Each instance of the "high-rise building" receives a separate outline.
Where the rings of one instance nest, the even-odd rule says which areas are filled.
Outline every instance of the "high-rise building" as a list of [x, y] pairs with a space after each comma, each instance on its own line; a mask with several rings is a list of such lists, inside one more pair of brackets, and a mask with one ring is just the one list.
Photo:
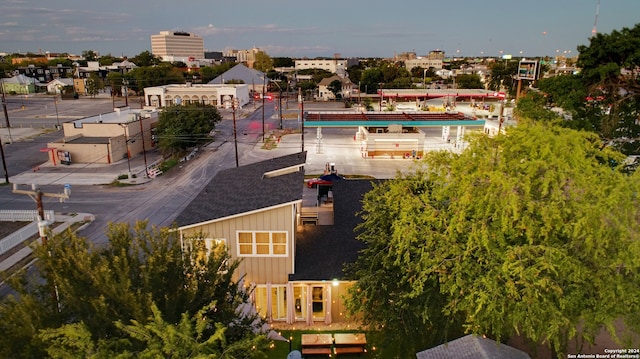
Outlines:
[[204, 59], [204, 39], [192, 33], [173, 31], [161, 31], [159, 34], [151, 35], [151, 44], [152, 54], [164, 58], [172, 58], [170, 59], [181, 58]]

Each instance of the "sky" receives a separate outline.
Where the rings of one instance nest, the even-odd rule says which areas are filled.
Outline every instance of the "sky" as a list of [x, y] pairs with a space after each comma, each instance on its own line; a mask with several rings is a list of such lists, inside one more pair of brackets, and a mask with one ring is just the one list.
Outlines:
[[319, 57], [390, 57], [405, 52], [415, 52], [419, 57], [435, 50], [445, 51], [446, 56], [495, 56], [508, 55], [529, 57], [563, 55], [576, 56], [578, 45], [588, 45], [597, 14], [597, 32], [608, 34], [615, 30], [633, 27], [640, 22], [640, 0], [599, 0], [573, 0], [350, 0], [225, 0], [102, 0], [0, 0], [0, 52], [67, 53], [80, 55], [83, 51], [92, 50], [102, 55], [133, 56], [151, 49], [150, 36], [161, 31], [184, 31], [193, 33], [203, 38], [206, 51], [259, 48], [272, 57], [314, 58]]

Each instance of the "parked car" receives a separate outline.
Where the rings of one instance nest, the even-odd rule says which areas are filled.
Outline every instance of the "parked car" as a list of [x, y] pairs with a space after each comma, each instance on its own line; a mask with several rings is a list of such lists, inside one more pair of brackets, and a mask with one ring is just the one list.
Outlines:
[[334, 173], [332, 173], [315, 178], [309, 179], [307, 182], [307, 187], [310, 188], [314, 188], [318, 186], [319, 185], [332, 185], [334, 181], [343, 179], [345, 178]]

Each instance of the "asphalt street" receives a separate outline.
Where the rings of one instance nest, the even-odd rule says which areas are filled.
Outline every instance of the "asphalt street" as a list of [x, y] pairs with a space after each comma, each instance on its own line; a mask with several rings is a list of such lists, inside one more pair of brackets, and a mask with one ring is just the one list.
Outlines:
[[[321, 175], [327, 162], [335, 163], [339, 173], [346, 175], [367, 175], [377, 178], [392, 178], [399, 172], [410, 171], [414, 164], [412, 159], [362, 158], [358, 143], [353, 139], [356, 129], [323, 129], [321, 141], [315, 128], [306, 128], [303, 143], [297, 116], [297, 103], [290, 103], [284, 113], [283, 127], [292, 133], [282, 136], [274, 149], [265, 149], [262, 142], [263, 123], [267, 140], [270, 135], [279, 136], [282, 132], [278, 130], [280, 121], [275, 103], [266, 103], [263, 121], [261, 104], [250, 105], [236, 113], [237, 137], [234, 141], [232, 113], [222, 109], [223, 121], [217, 125], [217, 132], [212, 143], [200, 149], [192, 160], [180, 163], [178, 167], [149, 181], [139, 181], [136, 185], [121, 187], [110, 185], [119, 175], [127, 173], [129, 165], [134, 173], [142, 174], [144, 170], [143, 155], [132, 157], [129, 164], [126, 159], [110, 165], [87, 164], [53, 165], [45, 163], [47, 154], [38, 152], [47, 141], [62, 137], [61, 131], [51, 132], [50, 128], [13, 129], [14, 142], [5, 146], [10, 178], [10, 182], [23, 186], [38, 185], [46, 192], [57, 193], [62, 191], [65, 184], [71, 185], [71, 197], [62, 203], [55, 199], [45, 199], [44, 206], [59, 213], [92, 213], [96, 219], [92, 225], [83, 230], [82, 234], [97, 244], [107, 241], [105, 231], [109, 223], [147, 220], [150, 225], [161, 226], [170, 226], [181, 211], [220, 170], [235, 166], [235, 147], [237, 142], [238, 164], [242, 165], [301, 151], [307, 151], [306, 173]], [[23, 195], [12, 194], [10, 186], [0, 186], [0, 209], [36, 209], [33, 200]], [[427, 148], [456, 150], [452, 144], [442, 143], [440, 129], [427, 129]], [[101, 101], [80, 100], [68, 104], [72, 107], [79, 106], [100, 111], [98, 103], [109, 108], [112, 102], [108, 98]], [[305, 103], [305, 111], [319, 111], [340, 105], [321, 103]], [[151, 152], [146, 155], [148, 164], [161, 158], [159, 152]], [[9, 112], [12, 116], [24, 110], [17, 108]], [[73, 113], [78, 110], [63, 108], [66, 114]], [[3, 140], [6, 128], [0, 128]], [[26, 122], [28, 118], [23, 115], [22, 119]], [[56, 118], [48, 118], [55, 123]]]

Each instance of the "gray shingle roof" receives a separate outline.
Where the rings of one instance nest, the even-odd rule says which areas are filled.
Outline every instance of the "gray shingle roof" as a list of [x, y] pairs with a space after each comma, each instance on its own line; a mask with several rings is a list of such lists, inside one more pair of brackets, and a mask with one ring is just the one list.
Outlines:
[[334, 195], [334, 225], [305, 226], [305, 230], [296, 233], [296, 256], [295, 263], [296, 273], [290, 275], [289, 279], [294, 281], [303, 280], [317, 280], [348, 279], [343, 272], [345, 264], [355, 262], [359, 251], [365, 247], [364, 243], [355, 239], [356, 235], [354, 229], [362, 220], [357, 214], [362, 208], [362, 201], [364, 194], [373, 188], [373, 183], [379, 183], [379, 180], [361, 179], [349, 179], [334, 182], [332, 188]]
[[303, 166], [306, 161], [306, 151], [294, 154], [275, 158], [235, 168], [226, 169], [218, 173], [177, 217], [176, 222], [180, 227], [199, 223], [291, 202], [293, 201], [302, 200], [304, 181], [304, 171], [302, 167], [297, 171], [279, 175], [265, 177], [264, 174], [268, 172], [297, 166]]
[[238, 64], [221, 75], [208, 82], [208, 84], [223, 84], [227, 81], [234, 80], [242, 80], [244, 84], [251, 85], [259, 85], [263, 84], [266, 78], [266, 74], [257, 70], [249, 68], [242, 64]]
[[452, 341], [424, 351], [416, 353], [417, 359], [510, 359], [530, 359], [530, 356], [524, 352], [517, 349], [490, 339], [473, 335], [468, 335]]

